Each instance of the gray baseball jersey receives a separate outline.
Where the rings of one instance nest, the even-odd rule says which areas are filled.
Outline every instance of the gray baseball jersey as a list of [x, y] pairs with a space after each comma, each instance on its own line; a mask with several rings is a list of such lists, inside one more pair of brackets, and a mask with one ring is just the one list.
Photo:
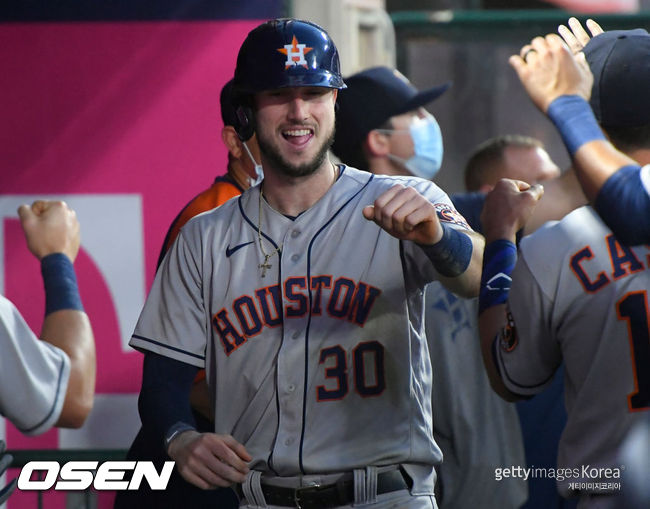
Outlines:
[[52, 427], [58, 419], [62, 410], [68, 383], [70, 368], [69, 358], [62, 350], [36, 337], [13, 304], [0, 294], [0, 340], [2, 349], [0, 375], [0, 412], [6, 417], [24, 434], [35, 435], [43, 433]]
[[271, 269], [262, 278], [260, 266], [264, 259], [258, 243], [259, 188], [252, 188], [213, 211], [197, 216], [187, 224], [161, 266], [135, 330], [130, 345], [204, 368], [214, 400], [216, 433], [231, 433], [253, 455], [252, 467], [268, 475], [293, 476], [303, 473], [343, 472], [369, 465], [412, 464], [416, 492], [433, 493], [433, 465], [442, 459], [431, 430], [431, 368], [423, 328], [423, 287], [438, 277], [429, 259], [415, 243], [399, 241], [362, 216], [362, 209], [397, 182], [413, 186], [435, 204], [441, 218], [462, 229], [463, 223], [446, 194], [429, 181], [411, 178], [380, 177], [343, 166], [340, 178], [316, 204], [292, 221], [263, 202], [261, 233], [267, 254], [281, 244], [283, 250], [270, 259]]
[[483, 365], [477, 322], [478, 308], [477, 299], [463, 299], [446, 290], [438, 281], [427, 285], [426, 296], [425, 328], [433, 370], [433, 384], [432, 399], [434, 438], [443, 452], [443, 460], [438, 468], [441, 497], [438, 502], [441, 509], [490, 508], [517, 508], [524, 504], [528, 495], [526, 482], [522, 479], [512, 478], [495, 480], [495, 469], [507, 466], [526, 464], [520, 423], [515, 405], [502, 399], [491, 387]]
[[[592, 483], [583, 491], [600, 493], [614, 488], [606, 484], [616, 482], [615, 476], [620, 473], [619, 446], [632, 424], [650, 410], [650, 351], [647, 292], [650, 285], [648, 247], [623, 247], [591, 208], [583, 207], [571, 213], [560, 222], [544, 228], [521, 241], [519, 260], [514, 271], [509, 303], [519, 337], [517, 344], [503, 343], [495, 349], [501, 375], [507, 387], [515, 393], [531, 395], [541, 391], [551, 382], [553, 373], [563, 358], [565, 363], [565, 398], [568, 420], [559, 445], [558, 466], [570, 470], [558, 483], [561, 493], [568, 494], [575, 482]], [[609, 475], [602, 468], [613, 469]], [[593, 484], [603, 481], [605, 486]]]

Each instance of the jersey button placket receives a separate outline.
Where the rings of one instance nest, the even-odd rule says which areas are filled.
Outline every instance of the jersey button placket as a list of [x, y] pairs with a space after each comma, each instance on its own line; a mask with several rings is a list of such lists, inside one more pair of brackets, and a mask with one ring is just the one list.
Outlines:
[[283, 238], [282, 274], [283, 281], [289, 285], [282, 288], [283, 303], [284, 309], [292, 309], [295, 313], [285, 315], [283, 335], [285, 339], [278, 354], [277, 386], [279, 390], [279, 416], [277, 438], [273, 453], [274, 468], [280, 473], [284, 470], [295, 472], [298, 467], [300, 439], [302, 427], [302, 417], [304, 377], [305, 342], [296, 340], [303, 338], [309, 316], [307, 282], [300, 284], [307, 276], [306, 257], [302, 255], [305, 248], [301, 232], [295, 228], [287, 231]]

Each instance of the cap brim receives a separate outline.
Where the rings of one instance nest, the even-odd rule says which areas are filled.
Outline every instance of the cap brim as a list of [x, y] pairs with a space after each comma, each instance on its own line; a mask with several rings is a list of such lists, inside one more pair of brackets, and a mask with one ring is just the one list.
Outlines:
[[391, 116], [402, 114], [411, 111], [415, 110], [420, 107], [422, 107], [430, 103], [439, 97], [451, 87], [452, 83], [451, 81], [444, 84], [427, 90], [421, 91], [404, 104], [402, 106], [398, 111], [394, 112]]

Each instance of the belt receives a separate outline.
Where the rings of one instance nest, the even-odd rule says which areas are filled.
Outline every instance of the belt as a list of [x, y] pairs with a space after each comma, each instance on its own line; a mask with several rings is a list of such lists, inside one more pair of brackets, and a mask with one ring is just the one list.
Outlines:
[[[354, 480], [345, 480], [334, 484], [293, 488], [289, 488], [262, 484], [261, 488], [267, 504], [302, 509], [326, 509], [340, 506], [351, 505], [354, 501]], [[377, 474], [377, 495], [383, 494], [405, 489], [409, 489], [412, 484], [411, 480], [398, 469]]]

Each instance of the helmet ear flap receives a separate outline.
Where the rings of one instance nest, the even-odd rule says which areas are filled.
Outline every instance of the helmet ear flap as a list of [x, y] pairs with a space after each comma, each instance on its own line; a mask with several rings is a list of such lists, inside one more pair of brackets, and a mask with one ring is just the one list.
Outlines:
[[253, 135], [255, 131], [255, 123], [253, 110], [250, 106], [240, 105], [236, 109], [236, 113], [238, 124], [235, 128], [238, 135], [241, 141], [248, 141]]

